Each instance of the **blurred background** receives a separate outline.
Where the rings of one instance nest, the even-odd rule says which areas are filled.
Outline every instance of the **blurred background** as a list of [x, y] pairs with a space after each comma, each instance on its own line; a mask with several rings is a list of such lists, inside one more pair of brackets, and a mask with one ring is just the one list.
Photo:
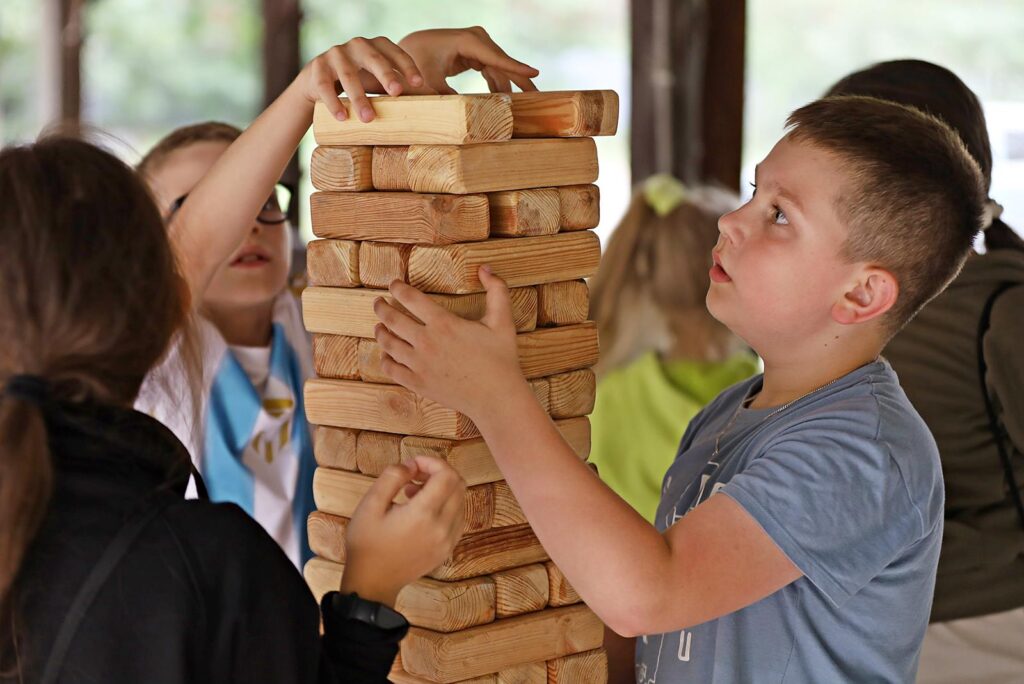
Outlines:
[[[214, 118], [244, 126], [287, 84], [302, 63], [328, 47], [357, 35], [399, 37], [426, 27], [482, 25], [512, 55], [541, 69], [540, 89], [614, 88], [621, 96], [619, 135], [599, 141], [603, 219], [599, 232], [606, 238], [628, 202], [631, 184], [656, 171], [669, 171], [689, 181], [711, 180], [747, 193], [753, 167], [779, 136], [789, 111], [816, 97], [843, 74], [880, 60], [913, 56], [952, 68], [981, 97], [987, 114], [995, 159], [992, 196], [1005, 206], [1008, 224], [1024, 228], [1024, 4], [1021, 0], [859, 0], [539, 0], [165, 0], [0, 0], [0, 143], [32, 140], [47, 124], [63, 119], [80, 120], [113, 134], [124, 157], [132, 163], [160, 136], [181, 124]], [[459, 92], [481, 92], [486, 84], [473, 73], [452, 80]], [[305, 141], [291, 173], [303, 180], [313, 142]]]

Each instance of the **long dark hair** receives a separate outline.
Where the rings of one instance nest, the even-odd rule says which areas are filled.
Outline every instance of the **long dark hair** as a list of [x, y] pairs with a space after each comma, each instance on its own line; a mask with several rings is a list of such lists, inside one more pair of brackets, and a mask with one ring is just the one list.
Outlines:
[[[188, 321], [189, 293], [182, 279], [161, 217], [146, 187], [133, 170], [107, 152], [85, 141], [68, 137], [49, 137], [34, 144], [0, 150], [0, 311], [0, 388], [15, 374], [41, 377], [61, 401], [105, 403], [128, 407], [134, 400], [147, 373], [163, 357], [175, 332]], [[36, 404], [9, 393], [0, 394], [0, 665], [9, 670], [16, 655], [13, 596], [19, 582], [19, 570], [49, 508], [54, 472], [43, 413]]]
[[[918, 108], [942, 120], [959, 134], [968, 151], [980, 166], [984, 179], [984, 188], [987, 193], [991, 186], [992, 152], [983, 110], [978, 97], [960, 78], [946, 68], [921, 60], [896, 60], [879, 63], [844, 77], [829, 89], [825, 96], [846, 95], [859, 95], [879, 98]], [[997, 218], [984, 232], [986, 250], [1015, 249], [1024, 251], [1024, 240], [1005, 223]]]

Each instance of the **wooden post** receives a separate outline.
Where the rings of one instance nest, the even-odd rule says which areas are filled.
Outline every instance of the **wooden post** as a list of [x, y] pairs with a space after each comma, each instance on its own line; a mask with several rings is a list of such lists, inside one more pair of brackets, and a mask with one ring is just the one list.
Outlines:
[[745, 0], [631, 0], [633, 54], [632, 75], [631, 159], [633, 181], [637, 182], [654, 173], [671, 173], [686, 182], [715, 181], [731, 188], [738, 188], [742, 137]]
[[43, 117], [47, 123], [58, 122], [73, 125], [79, 123], [81, 115], [81, 52], [83, 40], [82, 19], [84, 0], [48, 0], [43, 7], [41, 35], [44, 47], [41, 73], [43, 86], [40, 91]]

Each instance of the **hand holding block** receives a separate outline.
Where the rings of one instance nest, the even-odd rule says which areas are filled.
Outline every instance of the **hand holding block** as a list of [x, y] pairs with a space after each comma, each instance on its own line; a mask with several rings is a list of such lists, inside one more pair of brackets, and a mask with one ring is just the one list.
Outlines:
[[509, 140], [513, 126], [510, 99], [507, 94], [480, 94], [472, 95], [381, 96], [370, 98], [376, 117], [369, 123], [361, 122], [352, 110], [347, 98], [340, 99], [350, 117], [346, 121], [339, 121], [332, 116], [323, 103], [317, 102], [314, 110], [313, 131], [317, 145], [360, 145], [463, 144]]
[[600, 241], [595, 233], [588, 231], [528, 238], [498, 239], [440, 247], [413, 247], [408, 266], [410, 284], [426, 292], [464, 294], [484, 291], [478, 276], [480, 266], [487, 265], [511, 287], [557, 282], [592, 276], [596, 272], [600, 259]]
[[[442, 193], [465, 194], [593, 183], [599, 175], [595, 143], [589, 138], [560, 139], [513, 140], [505, 143], [488, 143], [466, 146], [442, 145], [436, 146], [410, 145], [405, 161], [405, 175], [412, 191], [422, 193]], [[402, 172], [388, 170], [385, 175], [390, 178], [402, 178]], [[400, 164], [397, 156], [388, 160]]]
[[361, 284], [359, 276], [359, 243], [345, 240], [314, 240], [308, 243], [306, 258], [309, 281], [311, 285], [328, 285], [338, 287], [357, 287]]
[[[413, 625], [441, 632], [451, 632], [489, 623], [495, 619], [495, 584], [490, 578], [483, 577], [457, 582], [448, 583], [424, 578], [406, 586], [399, 593], [395, 607]], [[345, 565], [320, 558], [314, 558], [306, 563], [303, 574], [311, 591], [318, 602], [326, 592], [339, 590]]]
[[448, 635], [413, 627], [401, 645], [403, 667], [407, 672], [446, 684], [473, 677], [495, 672], [527, 662], [550, 660], [575, 653], [597, 649], [603, 644], [604, 628], [600, 620], [584, 605], [538, 612], [502, 620]]
[[[308, 332], [367, 338], [373, 338], [375, 326], [380, 322], [373, 310], [373, 303], [378, 298], [383, 298], [394, 305], [398, 305], [387, 290], [331, 288], [327, 287], [307, 287], [302, 294], [303, 319]], [[535, 288], [516, 288], [510, 292], [514, 320], [518, 331], [529, 331], [535, 329], [537, 314], [537, 294]], [[479, 320], [485, 313], [486, 300], [483, 292], [469, 295], [430, 295], [433, 300], [456, 315], [471, 320]]]
[[372, 174], [372, 158], [373, 146], [341, 146], [339, 147], [318, 147], [314, 149], [311, 160], [310, 174], [313, 187], [318, 190], [342, 192], [361, 192], [373, 189]]
[[489, 210], [486, 195], [457, 196], [400, 192], [338, 193], [317, 192], [310, 197], [311, 218], [314, 232], [318, 237], [434, 245], [487, 239], [489, 230]]
[[560, 203], [558, 190], [554, 188], [541, 188], [526, 190], [514, 190], [487, 194], [490, 210], [490, 234], [496, 237], [524, 237], [556, 234], [559, 230], [560, 218]]
[[617, 92], [610, 90], [590, 90], [586, 91], [543, 91], [515, 93], [511, 95], [514, 138], [545, 138], [607, 136], [614, 135], [617, 129], [619, 102]]

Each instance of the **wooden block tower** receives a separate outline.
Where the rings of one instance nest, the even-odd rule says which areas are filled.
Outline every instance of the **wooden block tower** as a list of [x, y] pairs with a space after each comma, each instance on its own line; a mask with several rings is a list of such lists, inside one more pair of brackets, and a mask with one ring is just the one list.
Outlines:
[[608, 679], [602, 624], [577, 596], [540, 545], [474, 425], [466, 417], [393, 384], [380, 370], [381, 351], [372, 336], [377, 321], [371, 306], [395, 278], [413, 284], [457, 315], [476, 320], [484, 313], [485, 296], [476, 270], [486, 263], [510, 285], [522, 367], [536, 395], [581, 459], [588, 458], [596, 378], [590, 369], [598, 360], [597, 326], [588, 321], [589, 291], [585, 281], [598, 267], [601, 246], [593, 229], [599, 221], [598, 166], [593, 136], [615, 134], [619, 100], [613, 91], [564, 92], [376, 98], [374, 122], [337, 121], [319, 104], [315, 116], [311, 210], [314, 233], [307, 260], [311, 286], [302, 294], [305, 325], [314, 335], [315, 378], [305, 385], [307, 419], [317, 425], [314, 493], [317, 509], [308, 520], [310, 542], [317, 556], [305, 566], [305, 577], [316, 596], [338, 587], [344, 568], [345, 525], [372, 481], [388, 465], [418, 454], [445, 459], [466, 479], [465, 535], [446, 564], [400, 593], [397, 607], [413, 625], [391, 677], [396, 684], [469, 682], [494, 684], [601, 683]]

